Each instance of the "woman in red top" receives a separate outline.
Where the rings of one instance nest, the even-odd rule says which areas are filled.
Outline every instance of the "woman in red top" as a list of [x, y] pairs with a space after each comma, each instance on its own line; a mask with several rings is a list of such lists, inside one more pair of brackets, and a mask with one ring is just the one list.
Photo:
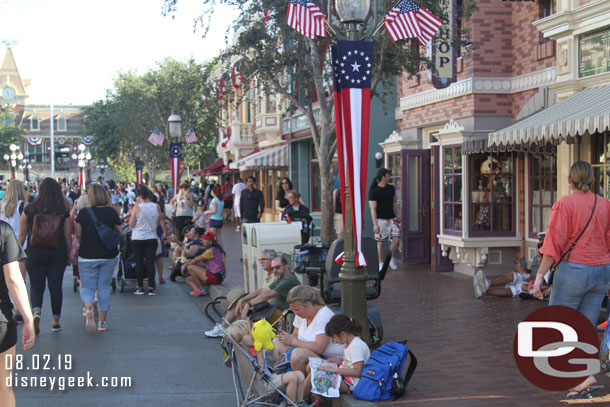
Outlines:
[[[571, 194], [563, 197], [553, 205], [544, 243], [540, 251], [543, 255], [534, 286], [534, 295], [541, 299], [540, 291], [545, 273], [565, 254], [581, 233], [585, 230], [570, 254], [565, 256], [556, 270], [549, 305], [562, 305], [578, 310], [588, 318], [592, 324], [596, 324], [603, 298], [610, 288], [610, 201], [600, 196], [596, 196], [589, 188], [594, 179], [591, 164], [579, 160], [571, 167], [568, 182], [572, 190]], [[567, 397], [576, 398], [591, 391], [596, 380], [591, 376], [568, 393]], [[590, 224], [586, 226], [590, 218]]]

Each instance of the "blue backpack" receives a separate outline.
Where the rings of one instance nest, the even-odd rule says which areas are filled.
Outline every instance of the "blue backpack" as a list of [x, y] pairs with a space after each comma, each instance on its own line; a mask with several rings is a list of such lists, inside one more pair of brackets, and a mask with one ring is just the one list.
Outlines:
[[[417, 365], [417, 360], [413, 354], [405, 345], [395, 342], [390, 342], [381, 346], [372, 352], [369, 359], [363, 368], [361, 377], [354, 389], [354, 396], [358, 399], [370, 401], [378, 401], [392, 399], [396, 399], [403, 395], [406, 387]], [[410, 356], [410, 361], [404, 380], [401, 376], [406, 359], [408, 353]]]

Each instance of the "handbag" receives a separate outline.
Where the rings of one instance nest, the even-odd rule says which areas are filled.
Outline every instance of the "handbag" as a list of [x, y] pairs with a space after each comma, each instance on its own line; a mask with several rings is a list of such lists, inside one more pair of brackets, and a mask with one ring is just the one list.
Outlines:
[[555, 273], [559, 265], [567, 255], [566, 262], [569, 258], [573, 249], [588, 227], [593, 217], [595, 210], [597, 199], [597, 193], [595, 195], [594, 205], [589, 219], [587, 223], [580, 234], [565, 253], [560, 257], [559, 261], [552, 266], [550, 275], [548, 281], [548, 285], [551, 286], [553, 282]]
[[42, 212], [34, 215], [32, 231], [30, 241], [30, 245], [38, 247], [49, 248], [55, 249], [59, 247], [61, 237], [62, 229], [63, 216], [50, 213], [49, 214], [46, 209]]
[[116, 228], [107, 226], [98, 219], [95, 214], [92, 208], [88, 207], [87, 206], [87, 210], [95, 226], [98, 235], [103, 245], [107, 250], [111, 250], [116, 249], [118, 245], [122, 239], [122, 235]]

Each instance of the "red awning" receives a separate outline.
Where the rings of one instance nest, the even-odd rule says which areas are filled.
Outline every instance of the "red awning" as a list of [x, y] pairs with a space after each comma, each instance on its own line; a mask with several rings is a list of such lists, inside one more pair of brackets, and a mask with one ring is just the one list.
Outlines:
[[222, 167], [223, 169], [224, 165], [223, 159], [218, 159], [217, 161], [202, 170], [198, 171], [193, 174], [195, 176], [214, 174], [222, 172]]

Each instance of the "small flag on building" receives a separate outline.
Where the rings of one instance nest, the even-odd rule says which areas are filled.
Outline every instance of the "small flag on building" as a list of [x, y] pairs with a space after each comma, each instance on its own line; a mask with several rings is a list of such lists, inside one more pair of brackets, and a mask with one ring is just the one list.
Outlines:
[[231, 77], [232, 85], [235, 89], [239, 89], [240, 85], [240, 83], [244, 83], [244, 78], [241, 72], [241, 64], [237, 64], [233, 65], [231, 72]]
[[158, 146], [162, 145], [164, 141], [164, 136], [162, 132], [157, 128], [155, 128], [149, 137], [148, 140], [152, 145]]
[[225, 129], [227, 130], [222, 130], [222, 134], [223, 134], [221, 142], [221, 146], [224, 148], [226, 147], [231, 138], [231, 127], [229, 126]]
[[198, 141], [198, 139], [195, 132], [194, 127], [190, 127], [190, 128], [185, 135], [185, 139], [187, 143], [194, 143]]
[[289, 0], [288, 9], [286, 19], [288, 25], [307, 37], [314, 39], [318, 36], [326, 37], [325, 16], [320, 9], [312, 2], [308, 0]]
[[411, 0], [401, 0], [385, 17], [385, 26], [388, 33], [393, 41], [408, 38], [417, 38], [424, 47], [432, 38], [438, 30], [442, 23], [440, 19], [423, 7], [420, 6]]

